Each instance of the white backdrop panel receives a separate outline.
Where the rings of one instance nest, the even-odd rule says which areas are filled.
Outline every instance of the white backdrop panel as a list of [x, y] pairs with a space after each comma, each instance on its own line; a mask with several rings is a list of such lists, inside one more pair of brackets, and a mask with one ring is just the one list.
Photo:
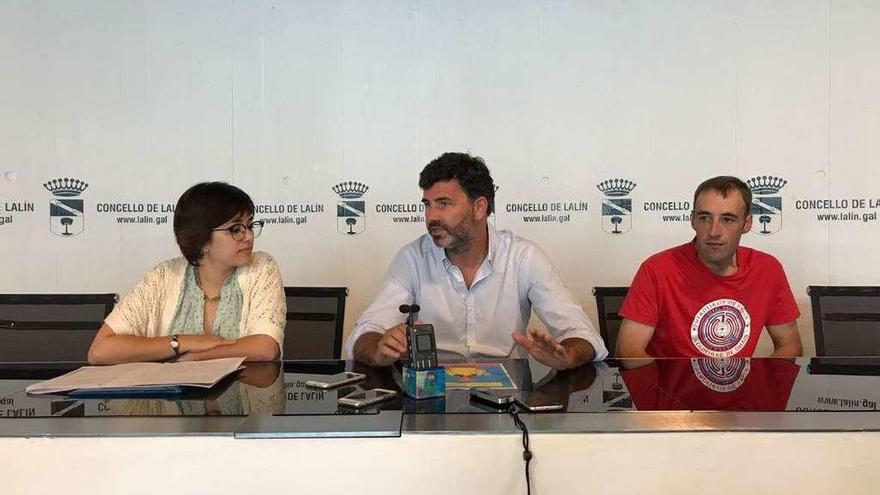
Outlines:
[[[691, 238], [687, 217], [695, 184], [712, 175], [770, 176], [781, 208], [776, 215], [759, 215], [744, 244], [774, 253], [784, 263], [802, 311], [801, 327], [808, 353], [813, 350], [807, 284], [877, 285], [880, 133], [879, 6], [874, 2], [805, 1], [793, 2], [510, 1], [482, 2], [359, 1], [239, 2], [34, 1], [0, 3], [0, 206], [1, 292], [126, 292], [151, 265], [176, 254], [169, 207], [187, 186], [202, 180], [227, 180], [250, 192], [268, 225], [257, 246], [278, 258], [287, 285], [349, 286], [351, 292], [346, 321], [349, 328], [368, 303], [395, 250], [423, 232], [416, 179], [422, 166], [445, 150], [464, 150], [485, 157], [499, 186], [494, 223], [538, 242], [556, 262], [570, 290], [594, 318], [593, 285], [625, 285], [648, 254]], [[366, 213], [352, 228], [337, 219], [335, 185], [349, 180], [363, 183]], [[601, 213], [604, 196], [596, 185], [614, 177], [630, 181], [631, 213], [615, 224]], [[64, 226], [49, 204], [61, 200], [42, 185], [55, 178], [79, 179], [89, 185], [64, 204], [82, 212]]]

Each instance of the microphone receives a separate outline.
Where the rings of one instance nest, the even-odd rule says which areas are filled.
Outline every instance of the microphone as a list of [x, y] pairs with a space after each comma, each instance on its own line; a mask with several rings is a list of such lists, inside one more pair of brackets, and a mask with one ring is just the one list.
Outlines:
[[420, 306], [417, 304], [408, 305], [404, 304], [399, 306], [399, 310], [400, 312], [405, 314], [412, 313], [416, 313], [420, 311]]
[[413, 318], [414, 314], [420, 312], [420, 306], [417, 304], [408, 305], [404, 304], [399, 306], [399, 310], [400, 312], [408, 315], [405, 323], [409, 326], [413, 326]]

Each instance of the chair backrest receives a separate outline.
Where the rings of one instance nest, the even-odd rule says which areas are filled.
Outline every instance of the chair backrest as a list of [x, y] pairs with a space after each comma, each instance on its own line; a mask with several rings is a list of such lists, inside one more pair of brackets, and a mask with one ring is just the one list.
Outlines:
[[341, 359], [342, 339], [344, 324], [345, 307], [348, 289], [344, 287], [285, 287], [287, 306], [287, 321], [285, 329], [284, 352], [284, 359]]
[[596, 299], [598, 317], [601, 337], [602, 337], [608, 349], [610, 357], [614, 357], [616, 342], [622, 318], [617, 314], [625, 298], [628, 291], [628, 287], [623, 287], [594, 287], [593, 294]]
[[112, 310], [116, 301], [116, 294], [0, 294], [0, 361], [7, 362], [38, 361], [85, 361], [90, 344], [105, 318]]
[[817, 356], [880, 356], [880, 287], [872, 286], [809, 286], [808, 290], [811, 300], [816, 351]]

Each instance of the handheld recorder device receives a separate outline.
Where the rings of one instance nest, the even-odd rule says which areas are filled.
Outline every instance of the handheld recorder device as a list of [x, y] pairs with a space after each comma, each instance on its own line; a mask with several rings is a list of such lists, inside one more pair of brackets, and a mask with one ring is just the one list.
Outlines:
[[437, 367], [438, 363], [436, 348], [436, 341], [433, 326], [429, 324], [418, 324], [406, 326], [407, 347], [410, 363], [410, 367], [415, 370], [424, 370]]
[[407, 314], [406, 323], [406, 333], [408, 357], [410, 362], [409, 367], [414, 370], [419, 371], [437, 367], [438, 363], [436, 349], [436, 341], [433, 326], [429, 324], [414, 324], [414, 315], [419, 312], [420, 308], [418, 304], [407, 305], [405, 304], [398, 307], [401, 313]]

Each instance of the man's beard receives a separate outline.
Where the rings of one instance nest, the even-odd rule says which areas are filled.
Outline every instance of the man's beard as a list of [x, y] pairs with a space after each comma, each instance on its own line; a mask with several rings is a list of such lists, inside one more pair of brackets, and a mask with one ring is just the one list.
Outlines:
[[474, 220], [472, 215], [466, 215], [459, 224], [451, 228], [447, 225], [439, 221], [435, 221], [428, 224], [428, 230], [430, 235], [432, 228], [438, 227], [444, 230], [446, 234], [447, 241], [445, 246], [432, 233], [432, 238], [438, 247], [442, 247], [449, 253], [456, 254], [465, 252], [470, 249], [473, 243]]

